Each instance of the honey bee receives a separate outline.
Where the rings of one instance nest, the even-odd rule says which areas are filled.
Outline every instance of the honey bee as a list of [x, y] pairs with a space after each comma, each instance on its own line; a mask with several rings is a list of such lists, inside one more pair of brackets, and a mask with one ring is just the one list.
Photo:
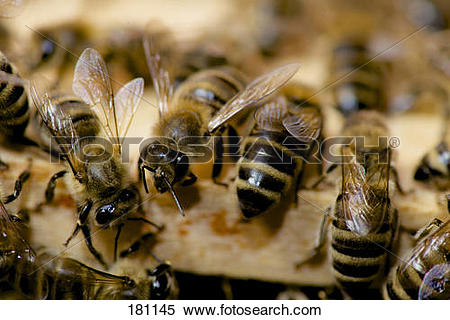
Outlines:
[[342, 158], [342, 182], [341, 191], [336, 200], [333, 211], [330, 207], [324, 216], [321, 226], [318, 245], [315, 249], [313, 256], [317, 254], [326, 241], [327, 228], [331, 221], [331, 253], [334, 276], [339, 283], [350, 296], [357, 296], [363, 293], [367, 289], [373, 289], [384, 275], [388, 262], [388, 255], [393, 245], [397, 230], [397, 212], [390, 202], [389, 187], [391, 164], [391, 149], [387, 146], [377, 145], [379, 137], [387, 136], [388, 132], [383, 119], [379, 114], [373, 111], [360, 111], [348, 118], [343, 135], [350, 137], [365, 137], [365, 146], [358, 146], [356, 142], [342, 146], [341, 154]]
[[[114, 259], [116, 256], [118, 240], [125, 220], [138, 220], [152, 224], [143, 217], [135, 218], [126, 216], [140, 208], [141, 198], [137, 187], [129, 180], [127, 168], [121, 160], [121, 145], [142, 97], [144, 84], [142, 78], [137, 78], [124, 85], [114, 97], [109, 76], [103, 60], [96, 50], [88, 48], [82, 54], [76, 64], [73, 83], [73, 91], [88, 105], [92, 108], [100, 120], [99, 122], [110, 143], [105, 145], [104, 141], [93, 143], [91, 139], [79, 139], [73, 120], [62, 109], [57, 107], [47, 94], [40, 97], [34, 85], [31, 86], [30, 95], [45, 124], [65, 156], [66, 163], [72, 174], [67, 174], [69, 170], [64, 170], [55, 174], [50, 180], [46, 191], [46, 195], [54, 193], [56, 180], [65, 176], [67, 185], [75, 200], [78, 210], [78, 217], [75, 229], [64, 245], [67, 245], [81, 229], [84, 236], [88, 249], [102, 265], [106, 266], [102, 256], [92, 245], [90, 227], [92, 223], [101, 228], [117, 227], [114, 251]], [[93, 223], [89, 212], [94, 211]]]
[[303, 169], [304, 160], [308, 158], [311, 151], [315, 145], [312, 143], [321, 135], [322, 119], [319, 105], [314, 101], [310, 101], [299, 108], [298, 104], [310, 97], [308, 88], [297, 85], [288, 85], [281, 90], [282, 95], [273, 101], [266, 104], [258, 109], [255, 114], [255, 124], [249, 136], [245, 138], [242, 147], [242, 156], [237, 164], [238, 176], [236, 180], [236, 187], [240, 208], [245, 218], [251, 218], [267, 211], [271, 208], [276, 207], [289, 191], [297, 190]]
[[[416, 238], [418, 241], [415, 246], [391, 273], [385, 286], [384, 295], [386, 299], [401, 300], [434, 299], [439, 299], [446, 300], [450, 299], [450, 264], [449, 260], [450, 250], [450, 220], [443, 222], [438, 219], [434, 219], [417, 233]], [[450, 199], [447, 195], [449, 203], [449, 213], [450, 211]]]
[[27, 240], [29, 228], [26, 215], [10, 215], [0, 200], [0, 226], [2, 231], [0, 245], [0, 280], [8, 282], [12, 288], [27, 298], [34, 299], [134, 299], [153, 299], [159, 298], [163, 299], [171, 297], [169, 290], [173, 287], [172, 279], [167, 277], [172, 276], [171, 266], [167, 263], [162, 263], [152, 270], [148, 270], [145, 278], [135, 280], [125, 276], [119, 276], [92, 268], [76, 260], [66, 257], [54, 257], [44, 251], [36, 254]]
[[450, 108], [447, 106], [444, 131], [440, 143], [436, 146], [423, 157], [414, 175], [414, 180], [430, 183], [440, 189], [444, 190], [450, 188]]
[[[32, 141], [24, 137], [24, 133], [29, 121], [30, 117], [27, 94], [25, 88], [21, 83], [21, 79], [14, 67], [8, 60], [4, 54], [0, 51], [0, 134], [8, 141], [13, 143], [30, 144], [35, 144]], [[3, 170], [9, 167], [7, 164], [0, 160], [0, 169]], [[12, 81], [13, 78], [18, 80], [16, 81]]]
[[[75, 130], [78, 137], [87, 141], [90, 139], [94, 140], [101, 132], [99, 120], [95, 112], [81, 99], [75, 96], [62, 93], [51, 93], [48, 98], [55, 107], [55, 108], [60, 109], [69, 116], [72, 121]], [[41, 148], [52, 153], [54, 155], [58, 155], [62, 151], [57, 147], [57, 143], [54, 142], [42, 118], [38, 114], [31, 117], [31, 123], [35, 132], [39, 135], [38, 142]]]
[[[26, 128], [30, 117], [27, 94], [25, 89], [23, 86], [11, 83], [6, 80], [0, 82], [0, 132], [9, 139], [20, 141], [23, 137]], [[19, 77], [13, 65], [8, 60], [4, 54], [0, 51], [0, 70], [3, 76], [12, 75]]]
[[[177, 298], [179, 290], [177, 282], [172, 268], [169, 262], [161, 260], [149, 250], [150, 256], [159, 264], [151, 270], [146, 268], [144, 277], [139, 270], [138, 274], [133, 275], [133, 279], [135, 279], [140, 291], [146, 292], [150, 292], [150, 299], [159, 300], [173, 299]], [[154, 244], [156, 240], [155, 233], [147, 233], [131, 245], [128, 249], [124, 250], [120, 253], [121, 262], [125, 261], [124, 265], [119, 263], [119, 270], [125, 269], [125, 273], [129, 273], [134, 267], [127, 267], [127, 264], [135, 264], [134, 260], [126, 260], [129, 256], [146, 246], [150, 244]]]
[[337, 106], [343, 115], [347, 116], [359, 110], [365, 110], [367, 109], [385, 112], [387, 108], [385, 92], [383, 85], [385, 81], [385, 74], [386, 68], [385, 64], [379, 61], [375, 60], [368, 62], [372, 58], [369, 54], [369, 50], [366, 42], [357, 39], [353, 39], [348, 42], [343, 43], [335, 48], [334, 53], [333, 72], [340, 81], [333, 89], [333, 92]]
[[[161, 58], [152, 43], [145, 39], [144, 46], [148, 64], [153, 80], [158, 100], [160, 118], [155, 127], [153, 134], [158, 137], [141, 148], [139, 163], [139, 170], [145, 187], [148, 192], [145, 176], [145, 170], [149, 170], [153, 175], [154, 184], [158, 192], [162, 193], [170, 191], [182, 215], [184, 212], [173, 189], [174, 184], [188, 185], [194, 183], [197, 178], [189, 169], [189, 158], [187, 154], [193, 151], [189, 144], [193, 145], [204, 142], [203, 137], [215, 134], [219, 136], [227, 129], [234, 131], [224, 124], [238, 113], [251, 106], [272, 93], [282, 86], [295, 74], [299, 67], [296, 63], [283, 66], [256, 79], [245, 87], [244, 81], [238, 72], [228, 68], [205, 70], [192, 75], [176, 90], [172, 99], [173, 88], [170, 82], [168, 72], [163, 68]], [[221, 166], [220, 157], [221, 143], [216, 144], [215, 160], [212, 177], [214, 181], [220, 172]]]
[[79, 56], [83, 49], [87, 48], [92, 41], [90, 36], [91, 32], [89, 26], [80, 22], [64, 23], [59, 25], [38, 29], [33, 33], [32, 38], [29, 42], [29, 46], [28, 50], [30, 53], [28, 61], [28, 69], [33, 72], [49, 68], [55, 70], [57, 78], [62, 77], [74, 61], [74, 56]]

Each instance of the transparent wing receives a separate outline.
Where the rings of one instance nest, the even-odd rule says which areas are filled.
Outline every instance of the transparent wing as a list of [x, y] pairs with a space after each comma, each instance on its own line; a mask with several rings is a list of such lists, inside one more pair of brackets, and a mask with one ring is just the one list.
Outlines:
[[43, 122], [54, 138], [69, 164], [75, 177], [80, 178], [84, 175], [83, 165], [79, 158], [79, 140], [70, 115], [65, 113], [62, 108], [57, 108], [49, 97], [46, 92], [42, 97], [37, 91], [35, 85], [31, 82], [30, 89], [30, 96], [41, 117]]
[[214, 132], [219, 127], [239, 112], [252, 105], [269, 95], [285, 84], [288, 80], [292, 78], [299, 68], [300, 64], [296, 63], [292, 63], [278, 68], [257, 78], [250, 83], [244, 90], [240, 92], [224, 105], [211, 120], [208, 125], [209, 132]]
[[[420, 289], [419, 290], [419, 298], [424, 299], [437, 295], [446, 295], [450, 299], [449, 276], [450, 276], [448, 268], [448, 254], [450, 246], [450, 219], [449, 219], [437, 229], [432, 232], [421, 239], [411, 251], [402, 264], [400, 269], [400, 273], [405, 274], [410, 266], [417, 271], [425, 275]], [[446, 292], [440, 292], [439, 285], [446, 285]], [[428, 261], [434, 261], [435, 265], [432, 269], [428, 262]], [[436, 268], [432, 273], [428, 274], [435, 266]]]
[[2, 201], [0, 201], [0, 228], [1, 232], [0, 237], [0, 270], [4, 269], [2, 264], [10, 262], [5, 258], [11, 254], [15, 254], [19, 258], [30, 259], [34, 260], [35, 256], [34, 252], [28, 243], [19, 232], [6, 209]]
[[[342, 164], [342, 203], [343, 217], [348, 228], [353, 232], [361, 236], [365, 236], [372, 232], [376, 232], [383, 225], [388, 208], [387, 195], [388, 189], [388, 174], [389, 164], [380, 164], [380, 167], [368, 168], [364, 167], [363, 164], [357, 163], [354, 157], [351, 161]], [[342, 154], [346, 156], [354, 156], [349, 147], [342, 147]], [[371, 175], [379, 170], [378, 180], [374, 184], [368, 183], [372, 179]]]
[[321, 115], [319, 111], [311, 108], [304, 108], [295, 113], [284, 118], [282, 122], [284, 127], [289, 133], [291, 135], [300, 141], [305, 142], [310, 142], [316, 139], [320, 135], [322, 126], [322, 119]]
[[281, 96], [276, 99], [265, 104], [261, 107], [257, 109], [254, 116], [256, 123], [260, 129], [270, 131], [281, 131], [283, 128], [282, 123], [283, 119], [287, 114], [287, 106], [286, 108], [287, 100]]
[[144, 49], [149, 70], [151, 74], [155, 91], [157, 96], [160, 115], [164, 114], [168, 112], [168, 107], [169, 101], [172, 96], [173, 92], [173, 87], [170, 80], [169, 72], [163, 68], [161, 57], [159, 53], [156, 49], [154, 44], [152, 40], [144, 37], [143, 43]]
[[77, 62], [74, 73], [74, 77], [72, 87], [73, 91], [85, 102], [93, 108], [99, 118], [106, 135], [110, 138], [111, 142], [116, 144], [120, 144], [119, 137], [119, 131], [117, 123], [117, 116], [115, 106], [115, 102], [113, 94], [109, 75], [105, 64], [99, 53], [95, 49], [87, 48], [83, 52]]
[[15, 17], [20, 14], [23, 9], [24, 5], [26, 1], [24, 0], [0, 0], [0, 18], [11, 18]]
[[450, 295], [450, 262], [446, 262], [441, 264], [437, 264], [426, 273], [422, 281], [421, 285], [419, 289], [418, 298], [420, 300], [431, 299], [429, 298], [449, 299]]
[[115, 99], [115, 103], [118, 121], [118, 125], [119, 137], [121, 137], [120, 143], [122, 143], [124, 137], [125, 137], [142, 98], [144, 86], [144, 80], [141, 78], [136, 78], [123, 86], [117, 93]]

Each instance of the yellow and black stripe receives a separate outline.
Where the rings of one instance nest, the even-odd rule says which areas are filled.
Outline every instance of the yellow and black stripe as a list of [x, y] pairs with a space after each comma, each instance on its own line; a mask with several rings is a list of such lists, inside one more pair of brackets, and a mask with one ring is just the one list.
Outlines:
[[385, 111], [386, 106], [383, 87], [384, 79], [384, 69], [382, 63], [375, 61], [368, 62], [372, 57], [368, 54], [368, 50], [365, 44], [357, 41], [346, 43], [339, 46], [334, 50], [334, 61], [333, 72], [335, 80], [340, 79], [338, 83], [334, 88], [334, 94], [338, 109], [346, 116], [347, 116], [359, 110], [372, 110]]
[[199, 105], [209, 107], [211, 112], [214, 113], [218, 111], [223, 105], [239, 92], [244, 89], [247, 82], [244, 76], [237, 70], [230, 67], [222, 67], [201, 71], [193, 74], [184, 82], [180, 86], [175, 92], [174, 101], [175, 105], [184, 101], [189, 101], [197, 103]]
[[[426, 274], [436, 266], [447, 264], [450, 258], [448, 233], [450, 229], [450, 221], [448, 221], [440, 226], [438, 230], [420, 241], [412, 251], [407, 256], [402, 259], [400, 264], [392, 271], [385, 285], [384, 298], [394, 300], [415, 300], [419, 299], [419, 295], [420, 289], [424, 281]], [[448, 284], [443, 284], [442, 288], [435, 287], [430, 283], [424, 286], [430, 286], [430, 289], [437, 289], [427, 298], [436, 299], [449, 299], [450, 295], [448, 288]], [[448, 283], [448, 279], [441, 279]], [[448, 277], [448, 275], [443, 276]]]
[[365, 236], [359, 235], [353, 232], [348, 228], [344, 219], [338, 217], [342, 216], [341, 204], [342, 195], [339, 195], [335, 211], [336, 220], [334, 218], [331, 228], [332, 241], [331, 242], [331, 249], [333, 269], [334, 276], [341, 285], [351, 296], [355, 296], [359, 293], [364, 293], [364, 290], [371, 288], [384, 276], [388, 261], [389, 250], [391, 250], [397, 227], [397, 212], [388, 205], [387, 212], [384, 223], [377, 232], [372, 232]]
[[[12, 140], [21, 140], [28, 123], [30, 117], [29, 112], [28, 98], [24, 86], [18, 86], [8, 83], [0, 83], [0, 133]], [[7, 73], [17, 75], [17, 74], [14, 68], [9, 62], [2, 52], [0, 52], [0, 70]]]
[[293, 145], [283, 145], [283, 143], [288, 136], [286, 133], [269, 131], [257, 130], [244, 140], [242, 156], [238, 163], [238, 176], [236, 179], [236, 186], [239, 203], [242, 212], [245, 218], [250, 218], [263, 213], [279, 203], [285, 193], [293, 187], [296, 187], [298, 178], [303, 166], [303, 159], [299, 158], [304, 155], [304, 150], [298, 149]]
[[[83, 142], [91, 141], [97, 137], [100, 132], [100, 125], [99, 120], [95, 113], [88, 105], [78, 98], [73, 96], [59, 93], [50, 95], [50, 99], [55, 107], [61, 109], [66, 114], [70, 116], [75, 129], [79, 138], [83, 138]], [[40, 137], [39, 141], [41, 146], [42, 147], [48, 150], [57, 145], [57, 143], [51, 143], [51, 136], [47, 128], [42, 119], [39, 115], [37, 115], [32, 117], [32, 124]], [[52, 149], [53, 152], [57, 153], [60, 151]], [[93, 139], [84, 140], [91, 136]]]

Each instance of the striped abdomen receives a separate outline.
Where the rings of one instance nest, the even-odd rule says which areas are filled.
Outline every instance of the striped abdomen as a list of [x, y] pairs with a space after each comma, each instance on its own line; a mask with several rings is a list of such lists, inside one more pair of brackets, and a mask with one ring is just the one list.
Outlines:
[[[389, 208], [385, 218], [385, 222], [378, 231], [370, 233], [365, 236], [358, 235], [350, 230], [346, 225], [345, 221], [334, 219], [331, 228], [332, 241], [331, 242], [331, 247], [333, 270], [335, 278], [350, 295], [355, 295], [369, 288], [376, 286], [385, 272], [388, 261], [388, 256], [391, 249], [397, 226], [397, 214], [396, 210]], [[338, 199], [336, 209], [339, 210], [340, 202]], [[336, 216], [339, 217], [339, 213], [335, 212]]]
[[384, 296], [386, 299], [399, 300], [436, 299], [450, 299], [449, 275], [450, 243], [450, 219], [447, 222], [440, 226], [438, 230], [426, 236], [416, 244], [415, 248], [411, 250], [407, 256], [402, 258], [400, 263], [391, 273], [385, 287]]
[[[8, 83], [0, 83], [0, 132], [4, 135], [11, 139], [18, 139], [22, 138], [29, 120], [29, 111], [27, 95], [23, 86], [18, 86]], [[17, 75], [12, 65], [8, 61], [6, 57], [0, 51], [0, 70], [7, 73]]]
[[298, 177], [303, 165], [303, 161], [300, 157], [301, 151], [290, 146], [282, 145], [287, 136], [285, 134], [265, 131], [259, 131], [245, 139], [243, 146], [243, 154], [238, 163], [238, 176], [236, 179], [236, 187], [241, 211], [247, 219], [265, 212], [278, 204], [282, 198], [291, 188], [296, 187]]
[[192, 102], [204, 107], [208, 108], [212, 115], [216, 112], [229, 100], [240, 91], [244, 89], [246, 82], [243, 75], [238, 71], [229, 67], [220, 67], [222, 68], [212, 69], [201, 71], [192, 75], [184, 82], [180, 86], [176, 91], [174, 97], [174, 103], [177, 104], [186, 101]]
[[[78, 98], [66, 95], [57, 94], [52, 96], [51, 95], [51, 100], [56, 107], [61, 109], [70, 116], [79, 138], [95, 137], [100, 133], [100, 125], [97, 117], [90, 107]], [[59, 152], [58, 150], [54, 150], [56, 143], [51, 144], [50, 134], [46, 126], [42, 121], [41, 116], [33, 117], [33, 123], [39, 134], [41, 143], [43, 146], [49, 150], [53, 148], [53, 152]]]
[[335, 97], [338, 108], [344, 115], [348, 115], [360, 110], [370, 109], [373, 110], [385, 111], [384, 90], [383, 92], [384, 74], [383, 69], [381, 64], [374, 61], [367, 63], [370, 59], [367, 49], [364, 45], [352, 44], [354, 45], [344, 45], [337, 48], [334, 53], [335, 58], [334, 73], [336, 78], [340, 79], [334, 90]]

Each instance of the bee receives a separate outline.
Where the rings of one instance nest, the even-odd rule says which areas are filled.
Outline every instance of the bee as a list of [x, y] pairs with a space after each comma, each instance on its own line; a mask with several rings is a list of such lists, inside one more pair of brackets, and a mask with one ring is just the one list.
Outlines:
[[303, 169], [304, 159], [307, 159], [314, 146], [313, 142], [321, 135], [322, 118], [319, 106], [314, 101], [306, 103], [301, 107], [297, 105], [311, 96], [307, 95], [308, 89], [300, 85], [288, 85], [281, 90], [282, 95], [261, 107], [255, 112], [255, 125], [251, 131], [249, 136], [244, 139], [241, 151], [242, 155], [237, 165], [238, 175], [236, 179], [236, 190], [241, 211], [244, 217], [248, 219], [261, 214], [278, 205], [289, 191], [297, 190]]
[[57, 78], [61, 78], [67, 71], [73, 62], [73, 55], [79, 56], [83, 49], [87, 48], [91, 42], [91, 27], [80, 22], [73, 23], [64, 23], [59, 25], [38, 29], [33, 33], [32, 38], [29, 42], [29, 46], [28, 50], [30, 53], [28, 61], [28, 69], [33, 72], [49, 68], [55, 70]]
[[[96, 113], [82, 100], [77, 96], [57, 92], [49, 94], [49, 99], [56, 109], [61, 109], [63, 113], [69, 116], [72, 122], [78, 138], [82, 138], [86, 141], [93, 140], [101, 133], [101, 127]], [[58, 144], [52, 138], [46, 125], [41, 117], [37, 114], [33, 114], [31, 118], [31, 123], [38, 136], [38, 142], [41, 148], [49, 152], [54, 155], [57, 155], [62, 152], [57, 146]]]
[[28, 241], [28, 233], [29, 229], [27, 215], [10, 215], [0, 200], [0, 225], [2, 232], [0, 240], [0, 280], [8, 282], [12, 288], [27, 298], [34, 299], [103, 299], [107, 300], [116, 299], [142, 299], [171, 298], [170, 289], [173, 289], [172, 270], [169, 263], [161, 263], [156, 268], [146, 271], [147, 276], [136, 280], [132, 279], [127, 276], [119, 276], [92, 268], [74, 259], [66, 257], [54, 257], [43, 250], [38, 254], [33, 250]]
[[[153, 252], [149, 251], [150, 255], [158, 264], [154, 269], [146, 269], [143, 277], [140, 271], [132, 277], [136, 280], [137, 285], [140, 289], [137, 291], [150, 292], [149, 298], [153, 300], [160, 300], [173, 299], [177, 298], [179, 291], [178, 286], [171, 264], [158, 258]], [[135, 264], [134, 260], [127, 261], [126, 258], [150, 244], [154, 244], [156, 240], [155, 233], [147, 233], [135, 242], [127, 249], [123, 250], [120, 254], [121, 262], [125, 261], [125, 264], [119, 264], [119, 269], [125, 269], [126, 273], [129, 273], [134, 267], [127, 267], [127, 263]]]
[[423, 157], [415, 172], [414, 177], [415, 180], [429, 183], [443, 190], [450, 188], [450, 110], [448, 106], [447, 107], [445, 121], [445, 126], [442, 138], [438, 145], [436, 146]]
[[[114, 259], [116, 256], [118, 240], [125, 220], [138, 220], [155, 225], [142, 217], [126, 217], [131, 213], [140, 208], [141, 198], [136, 185], [130, 181], [127, 168], [121, 160], [121, 145], [135, 113], [139, 105], [143, 92], [143, 78], [137, 78], [124, 85], [114, 96], [111, 86], [109, 75], [103, 60], [96, 50], [88, 48], [82, 53], [75, 67], [73, 86], [73, 91], [88, 105], [93, 109], [109, 142], [97, 138], [93, 144], [92, 139], [79, 139], [75, 127], [74, 121], [45, 94], [41, 97], [33, 84], [31, 87], [30, 94], [43, 122], [57, 142], [64, 155], [68, 169], [57, 173], [50, 179], [46, 191], [46, 195], [53, 195], [57, 180], [65, 176], [66, 184], [74, 197], [78, 210], [78, 218], [74, 231], [65, 243], [66, 246], [81, 229], [88, 248], [95, 258], [104, 266], [106, 265], [101, 254], [93, 247], [90, 229], [92, 223], [101, 228], [117, 227], [114, 250]], [[95, 215], [90, 219], [92, 210]]]
[[[187, 154], [193, 151], [190, 145], [203, 144], [205, 137], [215, 134], [219, 137], [228, 127], [225, 123], [238, 113], [251, 106], [272, 93], [283, 85], [295, 74], [299, 67], [296, 63], [283, 66], [256, 79], [244, 87], [244, 81], [238, 72], [228, 68], [224, 68], [201, 71], [192, 75], [176, 89], [172, 100], [173, 87], [170, 82], [168, 72], [163, 68], [161, 58], [152, 43], [145, 38], [144, 45], [148, 65], [152, 76], [158, 100], [160, 117], [153, 131], [154, 136], [164, 138], [156, 138], [141, 147], [139, 163], [139, 169], [145, 188], [148, 192], [145, 176], [145, 170], [152, 172], [155, 187], [158, 192], [162, 193], [170, 191], [182, 215], [184, 212], [173, 189], [174, 184], [188, 185], [194, 183], [197, 178], [189, 169], [189, 158]], [[221, 142], [215, 145], [215, 158], [212, 176], [214, 181], [220, 172], [221, 166]]]
[[[15, 83], [9, 83], [7, 80], [0, 82], [0, 133], [9, 139], [15, 141], [19, 141], [22, 139], [30, 117], [27, 94], [24, 87]], [[13, 75], [19, 78], [20, 77], [14, 67], [9, 61], [4, 54], [0, 50], [0, 70], [4, 78], [9, 75]]]
[[366, 42], [357, 39], [353, 39], [336, 47], [334, 51], [333, 72], [339, 80], [338, 84], [334, 86], [333, 93], [339, 110], [345, 117], [359, 110], [365, 110], [367, 109], [385, 112], [387, 107], [385, 91], [383, 87], [385, 80], [385, 75], [386, 67], [384, 63], [376, 60], [368, 62], [372, 58], [369, 54], [369, 50]]
[[[363, 293], [368, 289], [373, 289], [384, 275], [388, 264], [388, 254], [392, 248], [397, 231], [398, 223], [398, 212], [391, 204], [389, 191], [391, 150], [388, 146], [377, 145], [379, 137], [387, 136], [388, 131], [381, 116], [374, 111], [360, 111], [348, 118], [343, 135], [349, 137], [365, 137], [365, 146], [360, 146], [355, 142], [343, 145], [341, 150], [342, 164], [342, 181], [341, 190], [334, 205], [334, 210], [328, 208], [321, 224], [318, 246], [314, 250], [313, 257], [317, 254], [326, 241], [327, 229], [331, 221], [331, 252], [333, 271], [335, 278], [345, 291], [351, 296], [357, 296]], [[296, 266], [302, 266], [302, 262]]]
[[[386, 299], [401, 300], [434, 299], [439, 299], [446, 300], [450, 299], [450, 264], [449, 260], [450, 252], [450, 219], [444, 222], [438, 219], [434, 219], [417, 233], [415, 237], [418, 241], [414, 248], [403, 258], [398, 266], [392, 270], [385, 286], [384, 295]], [[450, 197], [447, 196], [449, 207], [450, 213]]]

